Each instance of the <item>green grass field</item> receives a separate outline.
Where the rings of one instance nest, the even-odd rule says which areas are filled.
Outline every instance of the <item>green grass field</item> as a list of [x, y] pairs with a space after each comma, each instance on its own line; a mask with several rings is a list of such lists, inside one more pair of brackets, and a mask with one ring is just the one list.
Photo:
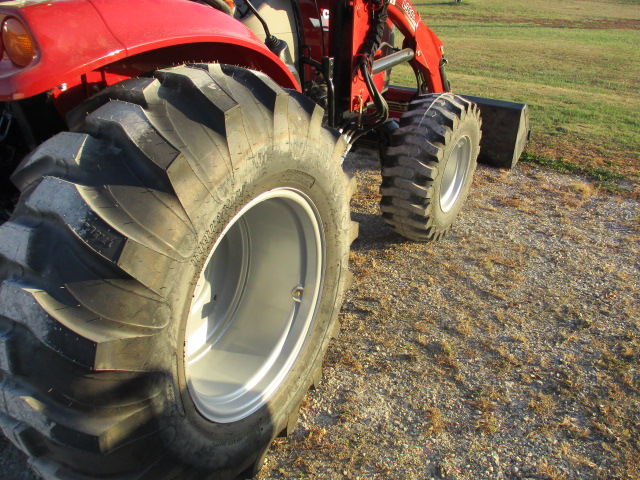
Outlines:
[[[529, 103], [533, 129], [532, 141], [528, 148], [528, 158], [540, 158], [583, 166], [587, 169], [608, 169], [614, 177], [621, 175], [638, 186], [640, 174], [640, 0], [530, 0], [526, 2], [499, 0], [464, 0], [460, 3], [417, 0], [416, 5], [424, 21], [445, 42], [445, 54], [449, 61], [448, 72], [454, 92]], [[413, 76], [408, 66], [394, 70], [393, 83], [414, 86]]]

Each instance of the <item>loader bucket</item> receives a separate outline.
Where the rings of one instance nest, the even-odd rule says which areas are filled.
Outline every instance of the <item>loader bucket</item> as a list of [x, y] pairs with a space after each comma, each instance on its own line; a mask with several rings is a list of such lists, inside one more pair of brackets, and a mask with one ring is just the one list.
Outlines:
[[530, 129], [528, 108], [525, 104], [465, 95], [460, 95], [464, 98], [477, 104], [479, 108], [482, 122], [482, 136], [478, 161], [495, 167], [511, 169], [515, 166], [530, 136]]

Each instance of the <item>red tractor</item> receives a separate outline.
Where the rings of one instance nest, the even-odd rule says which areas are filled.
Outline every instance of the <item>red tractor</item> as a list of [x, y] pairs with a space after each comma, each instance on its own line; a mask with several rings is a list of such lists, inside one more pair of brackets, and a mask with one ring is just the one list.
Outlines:
[[[381, 151], [383, 218], [395, 231], [411, 239], [430, 241], [445, 236], [467, 196], [479, 151], [488, 162], [508, 168], [516, 162], [529, 133], [526, 105], [452, 95], [445, 74], [442, 41], [423, 23], [409, 0], [268, 0], [253, 4], [247, 0], [50, 0], [0, 1], [0, 316], [1, 422], [3, 433], [29, 456], [32, 467], [45, 478], [235, 478], [254, 474], [274, 437], [292, 430], [304, 393], [320, 380], [322, 358], [334, 330], [348, 276], [348, 250], [358, 231], [348, 212], [353, 184], [341, 168], [347, 152], [352, 145], [373, 145]], [[415, 73], [416, 89], [390, 86], [389, 69], [407, 61]], [[394, 26], [405, 36], [401, 48], [393, 46]]]

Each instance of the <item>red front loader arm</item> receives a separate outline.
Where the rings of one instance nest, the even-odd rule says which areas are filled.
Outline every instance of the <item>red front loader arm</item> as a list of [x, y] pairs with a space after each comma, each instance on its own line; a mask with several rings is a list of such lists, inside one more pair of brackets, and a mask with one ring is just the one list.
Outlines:
[[430, 92], [435, 93], [443, 92], [445, 88], [440, 69], [443, 43], [432, 30], [427, 27], [422, 21], [419, 14], [409, 0], [390, 0], [388, 11], [389, 18], [405, 37], [403, 47], [414, 49], [415, 57], [410, 61], [411, 65], [423, 74]]
[[[412, 51], [409, 63], [422, 77], [421, 83], [425, 90], [417, 93], [437, 93], [446, 91], [448, 87], [442, 76], [441, 67], [443, 42], [422, 21], [418, 13], [409, 0], [390, 0], [387, 6], [388, 23], [393, 24], [404, 36], [403, 48]], [[353, 6], [352, 65], [352, 72], [357, 72], [363, 46], [371, 28], [373, 13], [382, 6], [371, 0], [354, 0]], [[351, 111], [362, 110], [363, 106], [371, 103], [373, 98], [360, 71], [353, 79], [351, 86], [351, 94], [350, 107]], [[391, 86], [385, 95], [385, 99], [395, 102], [406, 102], [416, 93], [415, 89], [398, 89]], [[384, 73], [375, 74], [375, 65], [371, 65], [374, 75], [373, 80], [378, 90], [383, 92], [384, 84]], [[379, 57], [380, 50], [376, 56], [377, 61]], [[392, 116], [397, 115], [392, 110]]]
[[98, 90], [126, 78], [140, 75], [159, 68], [187, 62], [216, 62], [232, 64], [263, 71], [283, 87], [299, 89], [296, 80], [280, 59], [267, 49], [255, 35], [233, 18], [207, 6], [184, 0], [67, 0], [69, 1], [29, 2], [20, 7], [0, 5], [0, 21], [8, 17], [16, 17], [26, 26], [34, 40], [36, 51], [34, 60], [24, 68], [18, 67], [6, 59], [0, 61], [0, 101], [18, 100], [50, 90], [64, 110]]

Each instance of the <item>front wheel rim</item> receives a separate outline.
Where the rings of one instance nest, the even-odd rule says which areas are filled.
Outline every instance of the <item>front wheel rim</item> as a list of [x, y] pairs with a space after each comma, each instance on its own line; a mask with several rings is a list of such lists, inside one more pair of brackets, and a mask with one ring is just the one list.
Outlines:
[[185, 374], [189, 393], [198, 411], [208, 420], [220, 423], [230, 423], [246, 417], [264, 405], [283, 383], [294, 365], [313, 329], [323, 281], [325, 246], [320, 217], [312, 201], [300, 191], [287, 187], [266, 192], [251, 201], [234, 216], [218, 239], [205, 262], [196, 284], [187, 321], [185, 337]]
[[471, 142], [470, 137], [465, 135], [460, 138], [452, 150], [448, 158], [444, 170], [440, 190], [440, 198], [439, 196], [441, 210], [446, 213], [452, 210], [456, 204], [466, 184], [471, 162]]

